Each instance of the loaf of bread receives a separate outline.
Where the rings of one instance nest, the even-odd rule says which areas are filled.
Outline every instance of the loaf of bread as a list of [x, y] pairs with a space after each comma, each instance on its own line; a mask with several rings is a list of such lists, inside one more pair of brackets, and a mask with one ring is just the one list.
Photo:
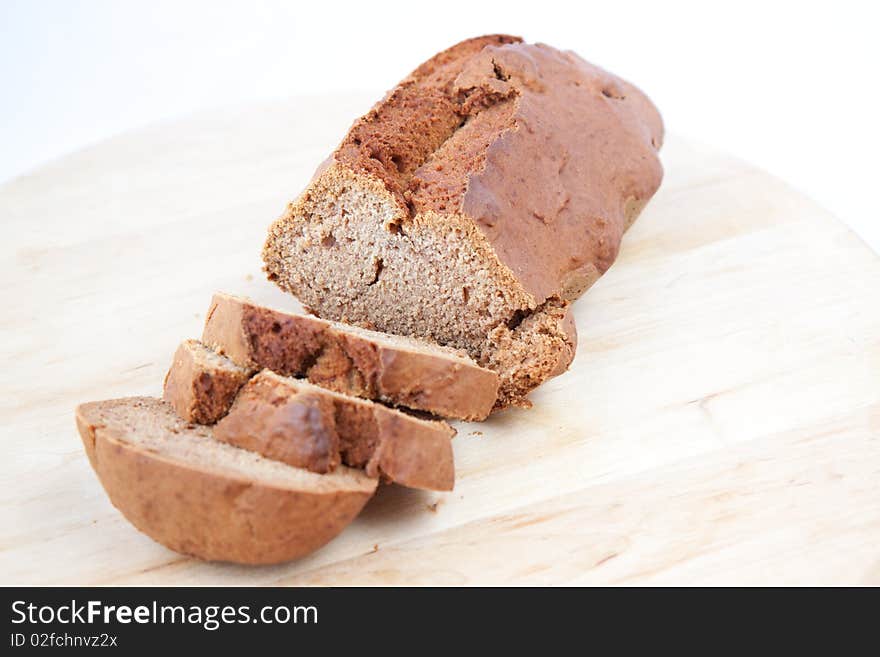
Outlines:
[[268, 278], [297, 296], [316, 315], [396, 334], [426, 338], [460, 349], [502, 377], [497, 405], [525, 404], [525, 394], [548, 378], [565, 370], [574, 355], [575, 329], [566, 314], [567, 304], [585, 291], [614, 261], [623, 235], [658, 187], [663, 173], [657, 153], [663, 138], [662, 118], [639, 89], [567, 52], [497, 34], [464, 41], [424, 62], [354, 125], [305, 190], [271, 227], [263, 253]]
[[251, 379], [241, 390], [228, 414], [215, 426], [213, 435], [217, 439], [261, 454], [269, 458], [320, 473], [332, 472], [340, 463], [365, 470], [368, 475], [409, 487], [433, 490], [452, 490], [454, 483], [454, 464], [451, 440], [456, 432], [445, 422], [421, 419], [383, 405], [327, 390], [304, 381], [280, 376], [265, 369]]
[[158, 399], [139, 397], [83, 404], [76, 409], [76, 421], [88, 458], [111, 501], [134, 526], [169, 549], [204, 559], [251, 564], [268, 564], [291, 560], [316, 550], [337, 535], [353, 520], [376, 489], [377, 480], [356, 469], [341, 466], [325, 476], [281, 463], [213, 439], [211, 428], [190, 423], [178, 417], [170, 405]]
[[214, 296], [207, 314], [201, 342], [242, 366], [251, 369], [265, 368], [287, 376], [304, 376], [314, 383], [344, 393], [457, 419], [482, 420], [490, 413], [497, 396], [498, 378], [495, 373], [476, 364], [465, 354], [422, 341], [389, 335], [260, 306], [242, 298], [219, 293]]
[[171, 549], [205, 559], [249, 563], [275, 563], [303, 556], [331, 540], [358, 514], [382, 479], [419, 489], [453, 489], [452, 427], [383, 404], [464, 420], [484, 420], [493, 408], [529, 404], [526, 395], [543, 381], [564, 371], [574, 356], [577, 336], [568, 306], [613, 264], [624, 233], [660, 185], [663, 126], [657, 110], [639, 89], [569, 53], [501, 34], [462, 42], [426, 61], [359, 119], [300, 196], [271, 227], [262, 253], [269, 278], [297, 296], [316, 316], [288, 313], [225, 294], [214, 295], [201, 340], [181, 343], [165, 380], [163, 400], [141, 397], [82, 404], [75, 415], [88, 458], [114, 505], [140, 530]]

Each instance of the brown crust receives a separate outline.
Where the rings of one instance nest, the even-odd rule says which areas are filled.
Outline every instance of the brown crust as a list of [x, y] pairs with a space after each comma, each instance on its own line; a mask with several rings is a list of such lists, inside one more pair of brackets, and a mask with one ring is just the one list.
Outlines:
[[[377, 406], [372, 413], [372, 419], [376, 425], [376, 446], [365, 466], [367, 474], [375, 474], [395, 483], [413, 488], [442, 491], [452, 491], [455, 482], [454, 461], [451, 443], [455, 431], [443, 422], [415, 422], [407, 415]], [[351, 456], [351, 466], [360, 462]]]
[[[102, 408], [108, 404], [145, 404], [159, 413], [173, 414], [169, 405], [163, 411], [159, 400], [136, 398], [84, 404], [76, 409], [77, 426], [90, 462], [114, 506], [139, 530], [170, 549], [207, 560], [254, 564], [272, 564], [299, 558], [319, 548], [333, 538], [353, 520], [373, 493], [375, 482], [365, 478], [362, 489], [297, 490], [278, 485], [222, 474], [149, 452], [125, 440], [126, 428], [103, 425]], [[177, 420], [180, 431], [202, 431], [209, 435], [211, 429], [187, 427], [183, 420]]]
[[264, 370], [255, 376], [241, 391], [228, 415], [217, 424], [213, 433], [217, 439], [292, 465], [323, 473], [333, 469], [341, 462], [350, 467], [363, 468], [368, 475], [409, 487], [431, 490], [452, 490], [454, 483], [454, 461], [451, 440], [456, 432], [445, 422], [423, 420], [380, 404], [348, 396]]
[[172, 405], [178, 414], [185, 420], [202, 424], [213, 424], [226, 414], [240, 388], [246, 383], [250, 376], [250, 371], [232, 364], [228, 367], [209, 366], [198, 358], [198, 351], [204, 347], [194, 340], [186, 340], [179, 345], [174, 355], [172, 364], [165, 378], [163, 389], [163, 399]]
[[442, 416], [468, 420], [482, 420], [489, 414], [497, 397], [498, 375], [478, 366], [464, 356], [406, 345], [390, 345], [377, 334], [364, 331], [348, 330], [315, 317], [284, 312], [256, 305], [245, 299], [219, 293], [214, 296], [206, 318], [202, 342], [241, 365], [266, 368], [287, 376], [304, 376], [314, 383], [343, 393], [424, 411]]
[[260, 454], [268, 458], [323, 474], [332, 471], [340, 462], [340, 446], [334, 418], [334, 406], [331, 400], [317, 392], [299, 392], [280, 385], [267, 374], [261, 372], [242, 388], [229, 412], [214, 428], [214, 437], [219, 440]]
[[402, 207], [406, 207], [413, 175], [461, 126], [464, 118], [478, 109], [471, 104], [469, 112], [457, 95], [455, 84], [464, 63], [488, 46], [498, 46], [519, 42], [521, 38], [507, 35], [487, 35], [463, 41], [439, 53], [421, 65], [391, 91], [365, 115], [356, 121], [334, 154], [334, 159], [354, 171], [381, 181], [387, 190], [394, 195]]

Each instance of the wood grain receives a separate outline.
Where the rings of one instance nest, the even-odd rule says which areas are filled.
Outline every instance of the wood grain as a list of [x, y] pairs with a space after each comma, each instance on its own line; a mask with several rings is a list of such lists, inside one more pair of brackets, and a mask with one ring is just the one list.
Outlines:
[[769, 175], [728, 157], [672, 137], [662, 151], [667, 177], [661, 190], [626, 238], [619, 261], [575, 307], [581, 345], [572, 369], [533, 394], [534, 409], [506, 411], [481, 424], [459, 424], [455, 447], [458, 479], [454, 493], [438, 495], [386, 486], [355, 523], [331, 545], [299, 562], [264, 569], [201, 563], [170, 552], [131, 528], [107, 501], [82, 452], [73, 422], [73, 407], [83, 400], [156, 393], [179, 340], [197, 336], [212, 292], [222, 290], [293, 308], [297, 305], [263, 280], [258, 255], [267, 225], [300, 189], [370, 97], [297, 99], [259, 108], [214, 112], [120, 136], [0, 187], [0, 214], [6, 235], [0, 247], [1, 333], [5, 366], [0, 372], [3, 461], [0, 491], [0, 573], [3, 583], [467, 584], [880, 583], [880, 259], [829, 214]]

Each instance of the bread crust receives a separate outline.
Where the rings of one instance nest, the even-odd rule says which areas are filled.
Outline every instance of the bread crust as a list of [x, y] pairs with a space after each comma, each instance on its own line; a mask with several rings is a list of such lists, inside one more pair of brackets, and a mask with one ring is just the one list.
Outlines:
[[268, 458], [323, 474], [333, 471], [340, 463], [340, 440], [335, 426], [334, 406], [328, 396], [316, 391], [300, 392], [292, 385], [286, 386], [283, 381], [276, 381], [268, 372], [256, 376], [243, 387], [228, 413], [214, 428], [214, 437], [219, 440], [260, 454]]
[[304, 376], [314, 383], [342, 393], [424, 411], [441, 416], [467, 420], [482, 420], [489, 414], [497, 397], [498, 377], [494, 372], [478, 366], [463, 355], [418, 345], [389, 343], [386, 337], [362, 330], [350, 329], [310, 316], [294, 314], [259, 306], [245, 299], [220, 293], [214, 295], [207, 317], [201, 342], [243, 366], [266, 368], [286, 376]]
[[225, 415], [235, 398], [239, 390], [250, 378], [251, 372], [246, 368], [235, 365], [229, 361], [212, 364], [206, 362], [204, 356], [208, 350], [195, 340], [185, 340], [179, 346], [174, 355], [171, 367], [166, 375], [163, 387], [163, 399], [172, 405], [183, 419], [201, 424], [213, 424]]
[[[376, 481], [364, 476], [359, 484], [334, 490], [301, 490], [217, 472], [145, 450], [126, 440], [126, 428], [104, 425], [101, 409], [108, 404], [142, 403], [156, 409], [161, 402], [147, 398], [86, 403], [76, 409], [77, 427], [90, 462], [114, 506], [139, 530], [170, 549], [206, 560], [253, 564], [272, 564], [299, 558], [321, 547], [343, 530], [357, 515], [375, 490]], [[180, 420], [180, 431], [187, 431], [186, 424]], [[210, 429], [200, 427], [200, 431], [210, 434]]]
[[[428, 490], [453, 491], [455, 479], [454, 461], [451, 440], [456, 431], [444, 423], [432, 422], [430, 427], [427, 422], [414, 422], [402, 413], [394, 413], [377, 405], [371, 414], [376, 426], [377, 444], [365, 467], [367, 473], [377, 475], [395, 483], [409, 487]], [[350, 465], [354, 465], [358, 462], [353, 459]]]

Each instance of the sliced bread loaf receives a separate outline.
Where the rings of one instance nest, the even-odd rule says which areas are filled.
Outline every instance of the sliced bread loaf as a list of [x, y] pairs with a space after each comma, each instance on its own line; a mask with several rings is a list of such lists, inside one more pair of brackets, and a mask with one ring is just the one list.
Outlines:
[[77, 426], [89, 459], [111, 501], [134, 526], [168, 548], [204, 559], [252, 564], [276, 563], [298, 558], [324, 545], [348, 525], [375, 491], [377, 481], [359, 470], [340, 467], [330, 474], [321, 475], [274, 461], [213, 439], [211, 428], [192, 424], [178, 417], [170, 405], [155, 398], [138, 397], [83, 404], [76, 409]]
[[660, 114], [638, 88], [570, 53], [503, 34], [467, 40], [427, 60], [355, 123], [338, 148], [318, 170], [307, 188], [271, 227], [263, 253], [267, 275], [320, 317], [364, 325], [382, 331], [425, 338], [466, 350], [473, 359], [501, 374], [499, 405], [522, 404], [529, 390], [566, 368], [574, 354], [573, 325], [566, 323], [566, 305], [585, 291], [615, 260], [623, 234], [660, 185], [662, 170], [657, 153], [664, 135]]
[[241, 390], [228, 414], [214, 428], [214, 438], [264, 455], [269, 458], [318, 472], [330, 472], [340, 461], [349, 466], [365, 469], [367, 474], [409, 487], [433, 490], [452, 490], [454, 483], [454, 464], [451, 440], [456, 432], [445, 422], [421, 419], [383, 405], [327, 390], [304, 381], [280, 376], [265, 369], [251, 379]]
[[240, 388], [245, 384], [250, 377], [252, 370], [238, 365], [231, 360], [217, 353], [195, 340], [186, 340], [178, 347], [164, 382], [163, 398], [172, 405], [178, 414], [185, 420], [202, 424], [213, 424], [226, 414]]
[[257, 305], [243, 298], [219, 293], [214, 296], [206, 318], [202, 342], [245, 368], [266, 368], [287, 376], [304, 376], [314, 383], [344, 393], [458, 419], [482, 420], [491, 412], [498, 393], [498, 375], [477, 365], [466, 354], [418, 340], [385, 334]]

